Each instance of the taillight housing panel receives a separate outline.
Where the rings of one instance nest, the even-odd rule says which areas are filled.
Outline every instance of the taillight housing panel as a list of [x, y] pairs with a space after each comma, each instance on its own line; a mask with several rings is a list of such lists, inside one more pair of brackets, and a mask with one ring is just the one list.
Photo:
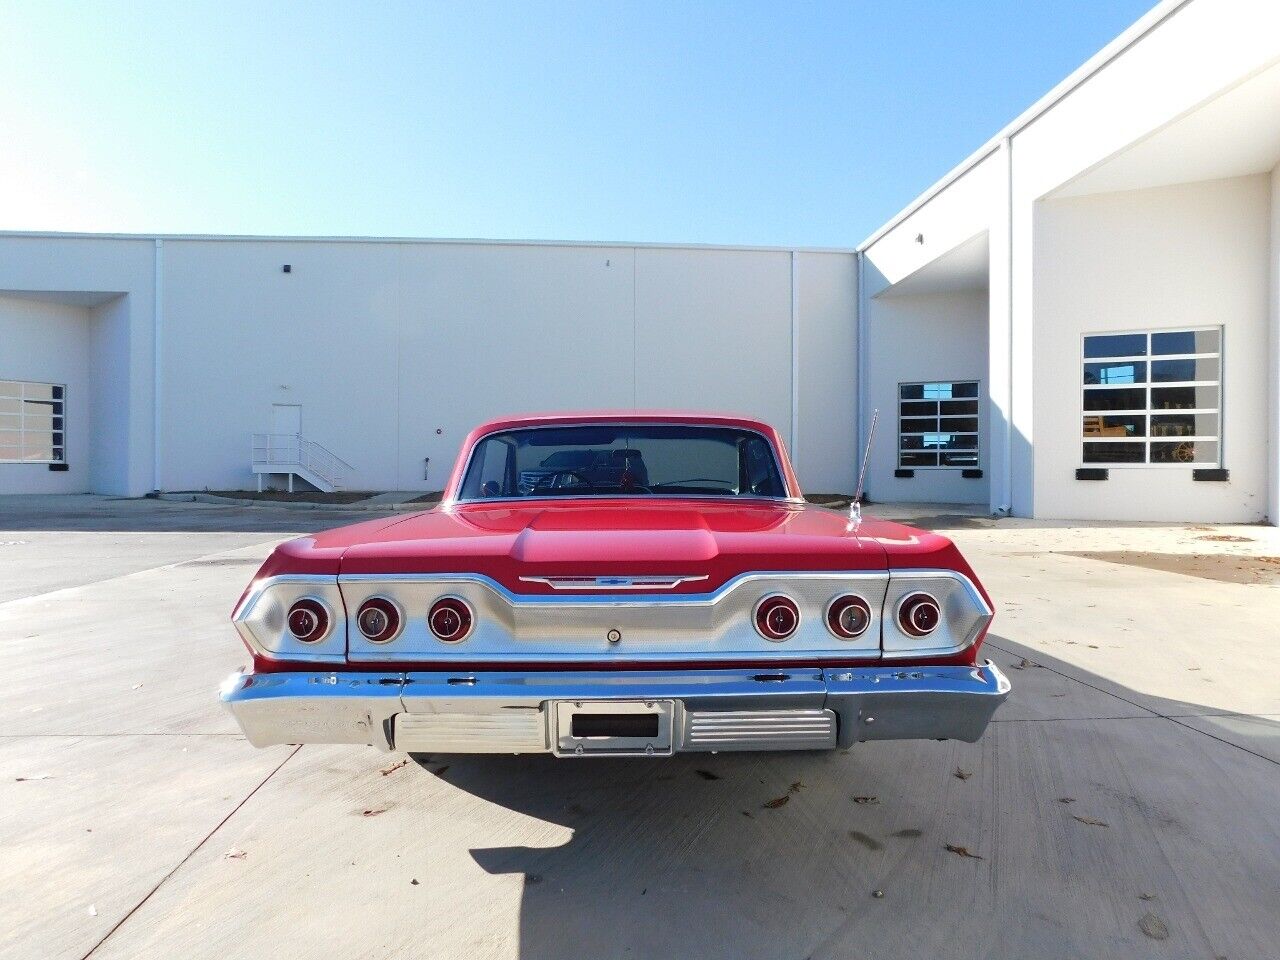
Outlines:
[[992, 618], [993, 612], [985, 599], [968, 577], [956, 571], [943, 570], [894, 571], [891, 575], [881, 618], [883, 659], [929, 656], [951, 655], [970, 647], [981, 637]]
[[864, 635], [871, 628], [874, 618], [870, 605], [864, 598], [856, 594], [845, 594], [836, 597], [828, 604], [825, 613], [827, 628], [832, 635], [842, 640], [854, 640]]
[[343, 600], [336, 577], [298, 574], [264, 578], [252, 585], [233, 612], [232, 622], [246, 644], [255, 655], [271, 659], [325, 662], [343, 662], [346, 657], [346, 629]]
[[795, 601], [785, 594], [772, 594], [761, 599], [754, 609], [753, 615], [755, 627], [758, 633], [767, 640], [774, 642], [782, 642], [788, 639], [799, 629], [801, 621], [801, 613]]

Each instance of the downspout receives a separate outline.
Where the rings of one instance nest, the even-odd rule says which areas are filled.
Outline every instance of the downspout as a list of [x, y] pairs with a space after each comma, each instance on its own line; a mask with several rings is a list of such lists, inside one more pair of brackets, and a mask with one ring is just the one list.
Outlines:
[[1014, 375], [1014, 326], [1015, 322], [1013, 272], [1014, 255], [1013, 174], [1012, 137], [1007, 135], [1000, 144], [1005, 157], [1005, 187], [1006, 193], [1004, 206], [1006, 242], [1005, 287], [1005, 308], [1007, 315], [1007, 372], [1006, 415], [1004, 419], [1004, 439], [1005, 461], [1002, 482], [1003, 489], [1002, 508], [1004, 516], [1012, 515], [1012, 493], [1014, 473], [1013, 429]]
[[163, 321], [163, 240], [157, 237], [154, 242], [153, 326], [153, 490], [158, 491], [162, 490], [162, 452], [161, 443], [162, 403], [162, 361], [161, 356]]

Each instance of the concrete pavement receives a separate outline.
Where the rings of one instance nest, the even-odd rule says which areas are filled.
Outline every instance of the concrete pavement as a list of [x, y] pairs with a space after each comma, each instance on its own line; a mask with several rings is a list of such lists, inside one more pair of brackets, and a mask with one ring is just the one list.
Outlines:
[[1273, 957], [1280, 934], [1274, 899], [1280, 887], [1280, 653], [1275, 642], [1280, 586], [1267, 576], [1280, 539], [1275, 529], [1041, 524], [933, 514], [964, 549], [1000, 608], [987, 653], [1008, 670], [1015, 690], [981, 743], [865, 743], [846, 753], [708, 756], [655, 762], [439, 757], [420, 765], [362, 747], [250, 748], [215, 701], [216, 684], [245, 659], [226, 617], [254, 567], [283, 536], [340, 518], [286, 510], [80, 498], [0, 498], [0, 544], [0, 574], [0, 717], [0, 958], [451, 957], [483, 958], [808, 957]]

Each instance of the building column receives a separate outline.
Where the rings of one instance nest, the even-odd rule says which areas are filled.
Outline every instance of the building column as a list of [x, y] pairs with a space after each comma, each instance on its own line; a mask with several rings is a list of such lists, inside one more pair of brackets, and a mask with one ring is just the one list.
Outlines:
[[1271, 170], [1270, 185], [1270, 233], [1268, 258], [1270, 273], [1268, 367], [1268, 404], [1269, 410], [1267, 440], [1267, 521], [1273, 525], [1280, 525], [1280, 164]]
[[989, 412], [987, 445], [989, 480], [989, 508], [993, 514], [1012, 512], [1011, 448], [1012, 444], [1012, 377], [1011, 356], [1012, 334], [1011, 269], [1012, 243], [1010, 197], [1011, 175], [1011, 141], [1006, 138], [999, 147], [998, 161], [1001, 165], [1000, 180], [1002, 184], [989, 227], [987, 404]]

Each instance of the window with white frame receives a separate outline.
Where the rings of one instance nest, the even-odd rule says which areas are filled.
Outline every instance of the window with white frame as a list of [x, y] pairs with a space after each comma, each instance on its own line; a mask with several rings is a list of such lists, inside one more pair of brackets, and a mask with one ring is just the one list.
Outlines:
[[979, 468], [978, 405], [978, 381], [947, 381], [942, 382], [909, 383], [899, 384], [899, 467], [912, 469], [947, 468]]
[[54, 384], [0, 380], [0, 462], [49, 463], [65, 463], [65, 386]]
[[1086, 335], [1083, 341], [1082, 380], [1083, 402], [1082, 461], [1087, 464], [1116, 466], [1141, 465], [1220, 466], [1221, 456], [1221, 327], [1199, 329]]

